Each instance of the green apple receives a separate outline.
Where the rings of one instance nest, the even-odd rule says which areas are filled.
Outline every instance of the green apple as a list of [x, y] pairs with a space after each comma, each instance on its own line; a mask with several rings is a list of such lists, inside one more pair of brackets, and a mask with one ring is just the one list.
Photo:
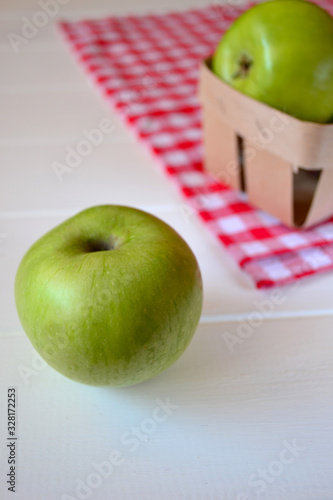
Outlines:
[[24, 256], [17, 271], [15, 282], [15, 296], [17, 309], [22, 326], [36, 350], [49, 365], [72, 380], [92, 385], [126, 386], [142, 382], [158, 374], [177, 360], [187, 347], [196, 329], [202, 311], [202, 279], [196, 258], [187, 244], [174, 229], [156, 217], [143, 211], [125, 206], [104, 205], [86, 209], [57, 226], [34, 243]]
[[333, 18], [324, 10], [312, 3], [300, 0], [273, 0], [252, 7], [239, 17], [225, 33], [217, 47], [212, 59], [212, 69], [224, 82], [255, 99], [302, 120], [323, 123], [333, 121]]

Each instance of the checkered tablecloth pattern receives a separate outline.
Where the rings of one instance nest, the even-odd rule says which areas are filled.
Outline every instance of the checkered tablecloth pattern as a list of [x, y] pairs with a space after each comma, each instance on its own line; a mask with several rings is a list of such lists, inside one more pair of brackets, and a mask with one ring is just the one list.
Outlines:
[[[217, 2], [205, 8], [159, 15], [108, 17], [102, 19], [59, 23], [60, 31], [84, 68], [102, 93], [106, 101], [116, 110], [142, 143], [146, 145], [169, 177], [183, 194], [190, 213], [195, 213], [226, 248], [242, 269], [250, 275], [258, 288], [285, 284], [333, 268], [333, 217], [321, 224], [308, 230], [290, 230], [274, 218], [248, 204], [243, 194], [230, 189], [204, 171], [202, 162], [203, 154], [201, 122], [201, 111], [197, 97], [199, 62], [213, 52], [223, 32], [248, 6], [222, 5]], [[333, 15], [333, 4], [331, 0], [320, 0], [320, 4]]]

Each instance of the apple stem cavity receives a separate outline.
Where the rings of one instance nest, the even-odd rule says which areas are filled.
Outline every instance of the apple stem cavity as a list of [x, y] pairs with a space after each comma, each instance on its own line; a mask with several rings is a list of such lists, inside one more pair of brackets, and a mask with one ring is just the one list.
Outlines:
[[234, 73], [233, 77], [234, 79], [239, 78], [246, 78], [248, 75], [253, 64], [253, 61], [248, 54], [242, 54], [238, 62], [238, 70]]
[[121, 242], [119, 238], [115, 236], [111, 235], [109, 239], [105, 241], [106, 240], [91, 240], [87, 242], [86, 251], [88, 253], [98, 252], [102, 251], [106, 251], [115, 250], [121, 246]]

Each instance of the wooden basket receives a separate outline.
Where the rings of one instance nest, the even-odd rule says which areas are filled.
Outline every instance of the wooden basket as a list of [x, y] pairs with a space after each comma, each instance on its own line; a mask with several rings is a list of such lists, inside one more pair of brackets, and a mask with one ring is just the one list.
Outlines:
[[273, 215], [289, 226], [296, 227], [308, 227], [333, 214], [333, 124], [324, 125], [299, 120], [255, 100], [226, 85], [210, 70], [210, 59], [201, 62], [200, 74], [199, 97], [203, 107], [203, 121], [205, 156], [205, 166], [207, 170], [226, 184], [246, 192], [251, 203]]

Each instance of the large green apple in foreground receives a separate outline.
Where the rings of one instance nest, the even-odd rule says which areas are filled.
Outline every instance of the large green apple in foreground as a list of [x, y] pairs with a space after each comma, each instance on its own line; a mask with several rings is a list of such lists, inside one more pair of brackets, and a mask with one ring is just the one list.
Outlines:
[[252, 7], [238, 18], [223, 36], [212, 58], [212, 70], [225, 82], [243, 93], [302, 120], [324, 123], [333, 121], [333, 18], [325, 11], [313, 3], [300, 0], [274, 0]]
[[53, 229], [38, 240], [27, 252], [20, 263], [15, 280], [15, 296], [18, 313], [23, 327], [38, 353], [56, 370], [75, 381], [93, 385], [125, 386], [135, 384], [151, 378], [175, 362], [187, 347], [196, 329], [202, 309], [202, 283], [200, 271], [194, 255], [184, 240], [169, 226], [159, 219], [147, 213], [130, 207], [106, 205], [88, 208]]

